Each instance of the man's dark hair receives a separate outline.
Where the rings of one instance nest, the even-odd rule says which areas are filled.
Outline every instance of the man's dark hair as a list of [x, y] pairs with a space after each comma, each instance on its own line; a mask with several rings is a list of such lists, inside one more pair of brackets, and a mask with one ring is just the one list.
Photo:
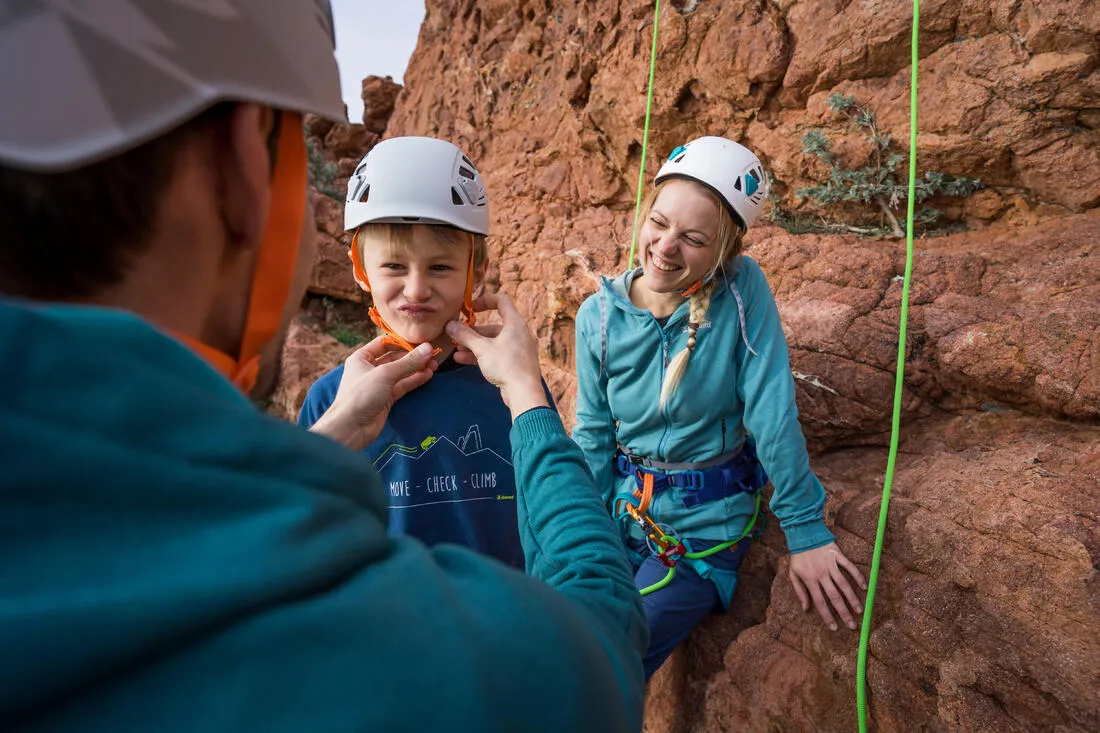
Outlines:
[[41, 173], [0, 166], [0, 293], [39, 300], [63, 301], [89, 297], [119, 282], [133, 261], [147, 248], [165, 192], [174, 172], [182, 141], [212, 124], [225, 122], [235, 105], [222, 102], [174, 130], [119, 155], [69, 172]]

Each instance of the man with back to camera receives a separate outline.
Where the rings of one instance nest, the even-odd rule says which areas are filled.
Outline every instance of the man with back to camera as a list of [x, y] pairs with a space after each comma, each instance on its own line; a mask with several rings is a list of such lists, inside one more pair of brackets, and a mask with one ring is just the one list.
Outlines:
[[385, 536], [386, 503], [375, 473], [354, 451], [374, 439], [393, 401], [432, 377], [427, 347], [390, 361], [373, 342], [349, 357], [336, 400], [310, 433], [257, 412], [245, 394], [277, 349], [305, 288], [315, 240], [307, 192], [302, 112], [343, 120], [327, 0], [88, 0], [80, 4], [29, 0], [0, 7], [0, 310], [3, 392], [0, 426], [0, 729], [108, 731], [371, 730], [639, 730], [646, 626], [626, 560], [581, 456], [545, 402], [534, 339], [512, 304], [501, 295], [502, 331], [494, 338], [460, 326], [452, 332], [510, 405], [521, 536], [531, 578], [469, 551]]

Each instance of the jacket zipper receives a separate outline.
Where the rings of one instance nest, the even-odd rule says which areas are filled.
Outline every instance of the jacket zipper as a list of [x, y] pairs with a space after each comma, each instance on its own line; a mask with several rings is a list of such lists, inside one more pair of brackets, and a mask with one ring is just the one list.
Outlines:
[[[664, 430], [658, 445], [658, 451], [659, 455], [656, 458], [660, 460], [666, 460], [665, 444], [670, 435], [671, 429], [671, 420], [667, 412], [667, 408], [658, 408], [664, 420]], [[661, 386], [666, 376], [669, 363], [669, 345], [668, 336], [666, 332], [667, 326], [662, 327], [657, 323], [661, 337], [661, 347], [662, 351]]]

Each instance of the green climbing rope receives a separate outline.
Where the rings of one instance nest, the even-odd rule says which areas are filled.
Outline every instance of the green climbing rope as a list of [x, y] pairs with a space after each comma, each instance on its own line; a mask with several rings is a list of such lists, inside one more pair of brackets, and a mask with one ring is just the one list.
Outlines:
[[639, 218], [643, 195], [645, 168], [647, 157], [648, 138], [654, 83], [656, 54], [658, 45], [658, 36], [660, 5], [660, 0], [655, 0], [655, 5], [648, 85], [641, 155], [639, 166], [638, 182], [631, 244], [628, 263], [628, 269], [633, 269], [639, 226]]
[[913, 9], [911, 49], [910, 142], [906, 237], [906, 257], [902, 292], [898, 349], [890, 444], [882, 497], [862, 622], [857, 668], [857, 697], [858, 725], [860, 733], [867, 732], [866, 665], [874, 599], [883, 546], [898, 445], [907, 339], [907, 325], [909, 294], [913, 259], [913, 243], [917, 142], [918, 94], [918, 38], [920, 3], [914, 0]]

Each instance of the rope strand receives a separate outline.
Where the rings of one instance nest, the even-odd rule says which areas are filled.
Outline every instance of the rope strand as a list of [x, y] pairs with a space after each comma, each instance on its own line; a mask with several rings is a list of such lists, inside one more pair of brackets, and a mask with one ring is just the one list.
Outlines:
[[874, 548], [863, 615], [857, 665], [857, 704], [859, 733], [866, 733], [868, 724], [866, 670], [868, 648], [875, 594], [882, 553], [899, 438], [905, 359], [906, 355], [908, 306], [913, 260], [913, 238], [916, 176], [918, 99], [917, 91], [919, 55], [918, 51], [920, 0], [914, 0], [912, 21], [909, 173], [906, 230], [906, 257], [902, 291], [895, 387], [889, 452]]
[[642, 203], [650, 121], [654, 83], [656, 54], [658, 46], [658, 36], [660, 5], [660, 0], [655, 0], [655, 4], [647, 95], [641, 157], [639, 168], [638, 180], [632, 237], [628, 262], [628, 270], [633, 270], [639, 227], [639, 220]]

